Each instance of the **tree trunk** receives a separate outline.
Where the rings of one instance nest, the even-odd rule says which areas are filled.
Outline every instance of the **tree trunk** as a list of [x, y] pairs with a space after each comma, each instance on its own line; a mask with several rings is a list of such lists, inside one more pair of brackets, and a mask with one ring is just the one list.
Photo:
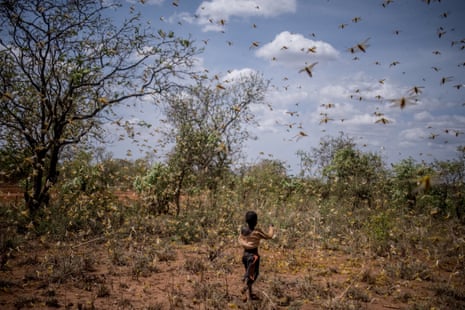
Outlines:
[[178, 181], [177, 179], [177, 184], [174, 195], [175, 195], [176, 214], [176, 216], [179, 216], [180, 212], [180, 200], [182, 185], [184, 179], [185, 173], [184, 169], [179, 176]]
[[[25, 194], [25, 202], [31, 218], [33, 222], [38, 218], [39, 210], [44, 206], [49, 205], [50, 195], [50, 189], [53, 184], [56, 183], [58, 174], [57, 169], [59, 154], [59, 147], [53, 147], [50, 152], [49, 165], [45, 164], [47, 161], [46, 154], [36, 154], [38, 159], [34, 164], [31, 188], [30, 190], [27, 183]], [[47, 178], [43, 178], [45, 174]]]
[[43, 173], [39, 171], [38, 175], [33, 177], [31, 190], [28, 189], [27, 185], [25, 193], [25, 198], [26, 206], [29, 211], [29, 214], [33, 222], [35, 221], [38, 216], [40, 210], [43, 205], [48, 204], [49, 198], [49, 194], [47, 189], [43, 186], [43, 182], [42, 177]]

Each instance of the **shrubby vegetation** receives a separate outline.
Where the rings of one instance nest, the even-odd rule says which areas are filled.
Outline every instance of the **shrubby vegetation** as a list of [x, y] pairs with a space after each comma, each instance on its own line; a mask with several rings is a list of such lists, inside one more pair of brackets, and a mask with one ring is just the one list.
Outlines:
[[[245, 210], [254, 209], [260, 214], [262, 226], [272, 222], [278, 229], [278, 237], [268, 246], [289, 251], [312, 251], [318, 248], [341, 252], [349, 255], [390, 258], [385, 267], [388, 277], [431, 280], [426, 263], [446, 264], [450, 271], [464, 270], [465, 264], [465, 245], [463, 238], [465, 220], [464, 181], [465, 162], [462, 154], [455, 160], [444, 162], [436, 161], [430, 164], [418, 163], [409, 158], [387, 168], [378, 155], [361, 151], [347, 137], [325, 138], [320, 147], [302, 155], [312, 158], [316, 156], [329, 155], [326, 164], [319, 166], [317, 161], [301, 163], [303, 168], [314, 173], [292, 176], [287, 174], [285, 163], [274, 160], [265, 160], [252, 166], [244, 166], [236, 171], [226, 170], [219, 175], [213, 170], [217, 184], [213, 189], [208, 182], [198, 182], [195, 174], [191, 174], [177, 197], [176, 170], [163, 163], [150, 164], [144, 160], [133, 162], [113, 159], [110, 155], [100, 155], [98, 161], [93, 160], [94, 154], [83, 152], [60, 165], [60, 179], [52, 190], [53, 202], [41, 212], [39, 224], [31, 225], [27, 209], [23, 204], [2, 203], [2, 252], [9, 253], [24, 239], [39, 235], [55, 240], [107, 240], [114, 264], [131, 264], [119, 245], [118, 238], [156, 238], [180, 244], [209, 244], [208, 256], [214, 259], [227, 247], [233, 245]], [[149, 274], [157, 269], [150, 262], [164, 251], [146, 253], [152, 258], [137, 257], [133, 269], [135, 275]], [[450, 283], [436, 289], [455, 294], [462, 294]], [[131, 200], [122, 199], [127, 189], [138, 194]], [[463, 306], [463, 298], [458, 296], [448, 298]], [[326, 145], [331, 145], [332, 154], [323, 154]], [[300, 264], [296, 260], [293, 267], [298, 270]], [[442, 304], [434, 299], [429, 305]], [[421, 264], [414, 258], [423, 257]], [[188, 265], [190, 269], [201, 266]], [[203, 180], [208, 172], [203, 171]]]

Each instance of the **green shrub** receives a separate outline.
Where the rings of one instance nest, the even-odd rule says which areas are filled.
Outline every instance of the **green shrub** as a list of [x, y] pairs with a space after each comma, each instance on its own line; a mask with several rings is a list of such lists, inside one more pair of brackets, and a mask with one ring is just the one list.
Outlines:
[[387, 254], [389, 250], [390, 246], [391, 236], [391, 231], [395, 224], [395, 219], [392, 214], [387, 211], [380, 211], [375, 214], [371, 215], [367, 220], [364, 230], [368, 236], [370, 241], [370, 245], [373, 251], [377, 254], [383, 256]]

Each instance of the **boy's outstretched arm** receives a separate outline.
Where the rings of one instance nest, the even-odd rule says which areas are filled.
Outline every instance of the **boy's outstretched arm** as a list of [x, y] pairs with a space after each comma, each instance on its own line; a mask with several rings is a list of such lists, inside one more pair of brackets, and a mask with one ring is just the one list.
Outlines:
[[261, 238], [266, 239], [271, 239], [273, 237], [274, 233], [274, 226], [272, 225], [270, 225], [267, 232], [266, 232], [262, 230], [256, 229], [258, 230], [261, 237]]
[[274, 225], [272, 224], [269, 225], [268, 233], [269, 239], [273, 238], [274, 234]]

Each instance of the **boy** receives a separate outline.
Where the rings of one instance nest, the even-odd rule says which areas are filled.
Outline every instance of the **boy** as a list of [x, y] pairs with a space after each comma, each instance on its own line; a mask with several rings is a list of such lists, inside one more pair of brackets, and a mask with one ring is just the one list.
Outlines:
[[[245, 216], [245, 220], [247, 225], [242, 228], [239, 238], [239, 243], [244, 249], [244, 253], [242, 259], [245, 269], [244, 279], [248, 285], [242, 290], [242, 294], [244, 294], [248, 291], [249, 298], [252, 300], [258, 297], [252, 293], [252, 286], [259, 274], [259, 269], [260, 257], [258, 253], [258, 249], [261, 239], [271, 239], [273, 236], [273, 225], [270, 225], [267, 233], [256, 227], [258, 219], [257, 214], [253, 211], [248, 211]], [[247, 295], [244, 296], [244, 301], [247, 301]]]

